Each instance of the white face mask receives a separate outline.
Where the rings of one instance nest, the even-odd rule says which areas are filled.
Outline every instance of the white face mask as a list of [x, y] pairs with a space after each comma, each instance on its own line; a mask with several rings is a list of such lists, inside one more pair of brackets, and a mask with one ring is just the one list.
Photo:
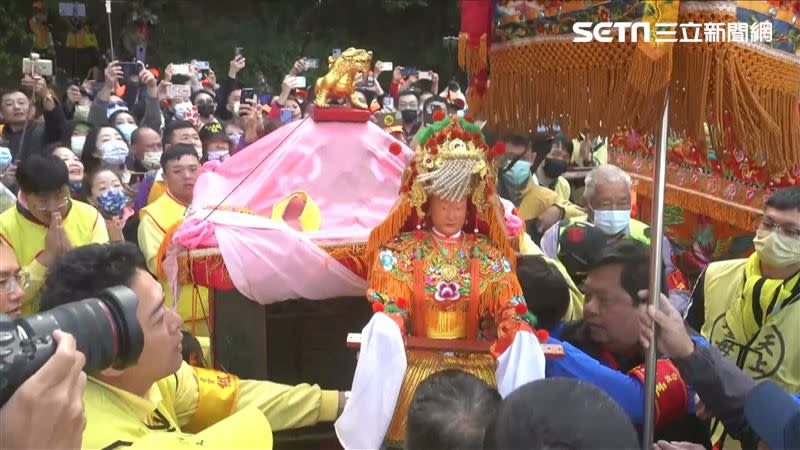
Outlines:
[[594, 218], [593, 223], [596, 226], [607, 235], [616, 235], [627, 229], [630, 223], [631, 215], [631, 210], [595, 210], [592, 208], [594, 212]]
[[160, 160], [163, 152], [159, 151], [155, 152], [148, 152], [144, 153], [143, 157], [142, 164], [146, 170], [155, 170], [160, 168]]
[[233, 103], [233, 111], [234, 115], [239, 115], [240, 101], [239, 103], [238, 101]]
[[195, 149], [197, 153], [198, 159], [202, 159], [203, 155], [203, 150], [201, 146], [195, 146]]
[[13, 158], [10, 149], [7, 147], [0, 147], [0, 172], [4, 171], [11, 165]]
[[70, 142], [70, 147], [73, 152], [79, 157], [83, 154], [82, 153], [86, 139], [86, 136], [72, 136]]
[[76, 105], [74, 113], [73, 118], [78, 121], [87, 121], [90, 109], [90, 105]]
[[800, 241], [783, 235], [773, 231], [758, 230], [754, 241], [754, 246], [759, 257], [762, 261], [771, 266], [779, 268], [785, 268], [800, 262]]
[[128, 142], [130, 142], [132, 133], [139, 127], [136, 124], [124, 123], [117, 125], [117, 129], [121, 132]]
[[187, 101], [188, 102], [183, 102], [176, 104], [174, 108], [175, 112], [175, 117], [180, 120], [187, 120], [192, 117], [193, 107], [192, 103]]
[[106, 163], [110, 165], [121, 165], [125, 163], [129, 150], [125, 142], [120, 140], [111, 140], [113, 141], [108, 141], [102, 144], [99, 150], [101, 159]]
[[208, 161], [212, 161], [216, 160], [221, 162], [228, 158], [229, 154], [229, 152], [225, 150], [221, 150], [219, 151], [209, 151], [208, 154]]

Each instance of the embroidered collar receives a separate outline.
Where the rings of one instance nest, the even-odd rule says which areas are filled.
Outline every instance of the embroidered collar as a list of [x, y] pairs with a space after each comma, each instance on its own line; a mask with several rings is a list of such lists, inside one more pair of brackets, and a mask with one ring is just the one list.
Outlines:
[[440, 232], [434, 227], [433, 226], [432, 231], [436, 237], [438, 237], [442, 239], [458, 239], [460, 238], [462, 234], [462, 230], [459, 230], [458, 232], [451, 236], [447, 236]]

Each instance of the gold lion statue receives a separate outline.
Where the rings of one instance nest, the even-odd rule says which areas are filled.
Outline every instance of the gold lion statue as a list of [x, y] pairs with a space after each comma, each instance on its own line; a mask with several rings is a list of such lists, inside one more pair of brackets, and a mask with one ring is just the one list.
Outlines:
[[323, 77], [317, 79], [315, 86], [315, 106], [327, 109], [329, 100], [336, 99], [348, 99], [352, 107], [365, 110], [369, 107], [354, 95], [356, 74], [361, 73], [364, 78], [371, 67], [372, 52], [361, 49], [348, 48], [335, 60], [329, 56], [328, 63], [330, 68], [328, 73]]

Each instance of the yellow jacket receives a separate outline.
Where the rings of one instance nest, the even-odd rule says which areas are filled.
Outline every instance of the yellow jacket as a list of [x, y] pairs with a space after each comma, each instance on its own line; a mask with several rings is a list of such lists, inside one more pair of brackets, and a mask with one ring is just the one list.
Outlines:
[[[701, 329], [701, 334], [746, 373], [758, 381], [769, 379], [779, 385], [787, 392], [793, 394], [800, 394], [800, 353], [795, 346], [800, 338], [800, 302], [789, 305], [767, 316], [757, 333], [749, 339], [742, 329], [742, 323], [728, 323], [728, 308], [741, 308], [747, 258], [711, 263], [706, 269], [702, 287], [705, 299], [704, 312], [704, 323]], [[718, 442], [724, 431], [723, 425], [715, 420], [712, 423], [712, 444]], [[739, 444], [727, 437], [724, 448], [735, 448]]]
[[565, 212], [565, 218], [570, 219], [574, 217], [579, 217], [586, 214], [583, 209], [567, 201], [562, 201], [555, 192], [545, 187], [540, 186], [531, 178], [528, 184], [521, 193], [521, 201], [518, 210], [525, 221], [531, 220], [537, 218], [549, 207], [555, 205], [561, 207]]
[[[31, 314], [38, 311], [38, 294], [43, 282], [47, 269], [35, 259], [43, 251], [48, 227], [34, 218], [25, 208], [18, 204], [0, 214], [0, 237], [14, 250], [19, 264], [30, 277], [29, 285], [25, 292], [22, 310], [23, 314]], [[108, 243], [108, 235], [105, 222], [96, 209], [90, 205], [76, 200], [71, 200], [70, 209], [62, 221], [63, 227], [73, 247], [77, 247], [94, 243]]]
[[[280, 430], [308, 426], [321, 422], [335, 420], [339, 407], [339, 393], [306, 384], [291, 386], [264, 381], [242, 380], [235, 376], [212, 370], [194, 368], [184, 362], [177, 372], [155, 383], [143, 398], [93, 378], [89, 377], [84, 394], [86, 427], [83, 433], [83, 448], [102, 449], [135, 446], [145, 448], [181, 448], [185, 447], [220, 448], [271, 448], [270, 430]], [[204, 442], [191, 433], [200, 433], [211, 440]], [[253, 413], [254, 409], [261, 412], [261, 417]]]
[[[140, 213], [141, 217], [138, 232], [138, 239], [140, 248], [146, 260], [149, 271], [157, 276], [157, 254], [167, 230], [184, 217], [187, 206], [175, 199], [170, 193], [166, 192], [156, 201], [142, 209]], [[177, 305], [177, 311], [184, 321], [184, 329], [191, 332], [193, 324], [195, 336], [209, 336], [209, 331], [205, 319], [209, 310], [208, 297], [208, 290], [204, 287], [197, 286], [198, 301], [195, 305], [193, 285], [182, 285]], [[166, 305], [172, 305], [173, 301], [172, 293], [165, 278], [161, 280], [165, 293], [165, 301]]]

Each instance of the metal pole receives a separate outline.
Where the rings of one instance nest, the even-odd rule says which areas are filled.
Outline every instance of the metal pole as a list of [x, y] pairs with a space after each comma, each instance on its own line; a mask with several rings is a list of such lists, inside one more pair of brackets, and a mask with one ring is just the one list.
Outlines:
[[[664, 196], [666, 177], [666, 164], [669, 104], [669, 92], [665, 96], [665, 103], [660, 132], [660, 137], [655, 158], [655, 171], [653, 183], [653, 215], [651, 225], [651, 244], [649, 290], [649, 303], [659, 308], [662, 278], [662, 256]], [[657, 329], [655, 328], [652, 342], [646, 355], [645, 374], [645, 409], [642, 440], [642, 450], [648, 450], [652, 448], [654, 432], [656, 370], [657, 357], [656, 338]]]
[[105, 7], [108, 19], [109, 39], [111, 53], [111, 57], [112, 61], [116, 59], [115, 55], [113, 39], [113, 35], [111, 19], [111, 0], [105, 0]]

